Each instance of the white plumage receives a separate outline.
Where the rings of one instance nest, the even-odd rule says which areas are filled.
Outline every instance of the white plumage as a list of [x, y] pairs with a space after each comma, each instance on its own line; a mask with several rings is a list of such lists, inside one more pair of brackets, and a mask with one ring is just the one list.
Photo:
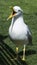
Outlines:
[[24, 45], [24, 51], [23, 56], [23, 60], [25, 60], [25, 47], [28, 43], [31, 44], [32, 40], [32, 36], [30, 30], [26, 24], [24, 22], [23, 15], [23, 11], [20, 7], [16, 6], [14, 6], [13, 9], [13, 14], [11, 14], [11, 16], [9, 16], [7, 20], [10, 18], [11, 18], [12, 15], [13, 15], [10, 27], [9, 28], [9, 35], [13, 41], [16, 45], [18, 47], [20, 45]]

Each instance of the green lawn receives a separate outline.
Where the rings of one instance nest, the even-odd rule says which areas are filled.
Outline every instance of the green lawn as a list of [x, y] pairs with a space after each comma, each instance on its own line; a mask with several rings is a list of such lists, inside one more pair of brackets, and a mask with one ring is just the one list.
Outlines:
[[[27, 23], [29, 26], [32, 32], [32, 38], [34, 39], [32, 41], [33, 41], [33, 46], [27, 46], [27, 50], [29, 51], [29, 50], [33, 51], [31, 52], [32, 53], [27, 55], [27, 53], [26, 53], [26, 62], [28, 65], [37, 65], [37, 0], [0, 0], [0, 39], [2, 40], [0, 42], [2, 45], [0, 46], [1, 50], [3, 50], [1, 53], [2, 55], [1, 55], [1, 58], [2, 58], [2, 56], [4, 57], [7, 57], [4, 55], [4, 53], [7, 54], [7, 55], [10, 58], [9, 54], [7, 54], [7, 52], [4, 50], [4, 48], [2, 47], [4, 45], [4, 47], [6, 47], [6, 45], [8, 45], [12, 50], [15, 51], [15, 48], [16, 47], [15, 44], [13, 44], [9, 37], [5, 38], [5, 36], [7, 36], [8, 35], [8, 30], [11, 22], [10, 22], [11, 20], [7, 21], [7, 18], [11, 12], [11, 9], [9, 8], [11, 5], [12, 7], [16, 5], [20, 6], [23, 10], [25, 14], [23, 15], [24, 16], [24, 19], [26, 24]], [[2, 65], [2, 64], [4, 61], [2, 59], [0, 60], [2, 63], [1, 64]], [[22, 50], [22, 47], [21, 48], [19, 48], [19, 52]], [[18, 63], [15, 63], [15, 65], [19, 65]], [[4, 42], [5, 44], [2, 44]], [[13, 64], [10, 64], [10, 65], [13, 65]], [[6, 63], [5, 65], [7, 65]], [[14, 64], [14, 61], [13, 61]], [[5, 44], [7, 44], [5, 45]], [[9, 60], [8, 61], [9, 62]], [[22, 63], [20, 62], [20, 63]], [[6, 48], [7, 49], [7, 48]], [[12, 62], [12, 61], [11, 62]]]

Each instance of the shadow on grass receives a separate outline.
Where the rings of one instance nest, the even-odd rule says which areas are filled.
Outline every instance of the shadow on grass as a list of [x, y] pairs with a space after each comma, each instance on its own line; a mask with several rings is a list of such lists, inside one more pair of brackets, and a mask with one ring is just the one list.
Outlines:
[[[32, 49], [28, 50], [26, 50], [25, 55], [27, 56], [35, 54], [37, 54], [37, 51], [36, 51]], [[23, 51], [22, 50], [19, 54], [19, 56], [22, 56], [23, 55]]]
[[[37, 51], [35, 50], [33, 50], [29, 49], [31, 50], [26, 50], [25, 55], [28, 56], [33, 54], [37, 54]], [[19, 56], [22, 56], [23, 55], [23, 51], [22, 50], [19, 54]]]
[[[20, 57], [16, 60], [13, 59], [16, 57], [15, 51], [14, 53], [13, 49], [10, 48], [3, 40], [7, 38], [8, 36], [7, 34], [6, 36], [0, 35], [0, 57], [1, 61], [0, 59], [1, 63], [0, 64], [3, 65], [27, 65], [27, 63], [22, 61]], [[11, 59], [12, 59], [12, 60], [11, 61]]]

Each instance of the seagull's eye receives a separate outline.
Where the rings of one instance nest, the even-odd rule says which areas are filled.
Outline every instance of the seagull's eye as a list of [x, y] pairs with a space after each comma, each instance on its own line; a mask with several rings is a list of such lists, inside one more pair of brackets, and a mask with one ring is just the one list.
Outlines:
[[13, 9], [13, 15], [16, 13]]
[[21, 12], [19, 9], [18, 12]]

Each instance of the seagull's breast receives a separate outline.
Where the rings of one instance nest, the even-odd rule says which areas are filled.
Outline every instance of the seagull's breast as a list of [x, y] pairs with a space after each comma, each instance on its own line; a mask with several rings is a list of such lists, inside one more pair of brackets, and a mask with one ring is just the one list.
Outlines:
[[27, 39], [27, 29], [25, 24], [24, 23], [22, 18], [20, 16], [15, 22], [13, 26], [13, 27], [12, 29], [12, 24], [9, 29], [9, 34], [12, 39], [17, 39], [18, 40], [23, 39], [21, 40]]

